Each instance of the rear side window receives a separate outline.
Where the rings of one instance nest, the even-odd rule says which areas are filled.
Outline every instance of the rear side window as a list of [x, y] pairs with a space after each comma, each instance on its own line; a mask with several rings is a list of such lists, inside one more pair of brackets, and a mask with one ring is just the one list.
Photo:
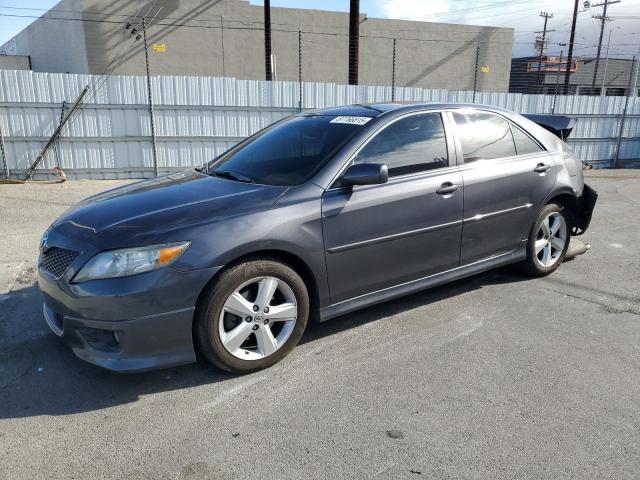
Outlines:
[[358, 154], [355, 159], [355, 163], [382, 163], [387, 165], [390, 176], [397, 176], [444, 167], [448, 165], [448, 159], [446, 138], [442, 119], [440, 113], [425, 113], [405, 117], [387, 126], [370, 141]]
[[508, 121], [496, 115], [484, 112], [454, 112], [453, 114], [462, 146], [464, 162], [469, 163], [477, 160], [510, 157], [516, 155], [515, 145]]
[[523, 131], [518, 127], [512, 124], [511, 127], [516, 147], [517, 155], [524, 155], [538, 153], [544, 150]]

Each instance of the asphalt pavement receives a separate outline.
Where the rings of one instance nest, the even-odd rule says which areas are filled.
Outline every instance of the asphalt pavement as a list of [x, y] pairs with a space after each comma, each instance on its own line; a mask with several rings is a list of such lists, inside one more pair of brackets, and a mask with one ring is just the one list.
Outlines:
[[125, 375], [108, 372], [82, 362], [46, 328], [34, 275], [39, 237], [50, 222], [78, 199], [123, 183], [114, 181], [71, 181], [61, 185], [0, 185], [0, 479], [343, 479], [511, 479], [518, 478], [633, 479], [640, 474], [640, 171], [592, 171], [586, 180], [601, 194], [591, 226], [584, 239], [592, 244], [590, 252], [566, 263], [550, 277], [532, 280], [506, 267], [309, 327], [301, 344], [284, 361], [270, 369], [243, 377], [223, 373], [202, 361], [197, 364], [146, 373]]

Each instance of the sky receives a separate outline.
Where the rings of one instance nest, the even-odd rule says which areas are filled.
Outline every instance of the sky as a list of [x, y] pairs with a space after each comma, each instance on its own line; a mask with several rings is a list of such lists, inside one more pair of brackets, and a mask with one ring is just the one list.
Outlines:
[[[567, 47], [557, 44], [568, 43], [574, 2], [569, 0], [361, 0], [361, 13], [365, 13], [370, 17], [507, 27], [515, 29], [513, 56], [533, 55], [533, 44], [537, 31], [542, 29], [543, 19], [539, 16], [540, 12], [554, 13], [554, 17], [549, 20], [548, 28], [555, 30], [551, 34], [547, 54], [557, 54], [562, 50], [566, 51]], [[605, 42], [611, 28], [611, 56], [626, 56], [637, 55], [640, 51], [640, 0], [623, 0], [609, 6], [608, 16], [614, 19], [606, 25]], [[56, 4], [56, 0], [0, 0], [0, 45], [7, 41], [35, 19], [12, 17], [7, 15], [39, 15]], [[591, 7], [587, 9], [582, 8], [578, 16], [574, 51], [577, 56], [594, 56], [598, 39], [600, 21], [592, 17], [602, 13], [602, 7]], [[272, 7], [312, 8], [339, 11], [349, 11], [349, 0], [271, 0]], [[262, 0], [250, 0], [253, 5], [262, 5]], [[591, 0], [592, 4], [600, 3], [604, 0]], [[580, 0], [581, 7], [585, 0]]]

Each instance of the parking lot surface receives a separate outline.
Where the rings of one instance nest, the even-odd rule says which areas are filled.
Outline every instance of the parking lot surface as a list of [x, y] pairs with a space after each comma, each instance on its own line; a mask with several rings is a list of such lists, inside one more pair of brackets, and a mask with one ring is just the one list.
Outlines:
[[243, 377], [223, 373], [204, 363], [147, 373], [120, 375], [81, 362], [45, 326], [34, 272], [40, 235], [59, 214], [79, 199], [123, 183], [106, 181], [74, 181], [59, 185], [0, 185], [0, 479], [102, 478], [241, 479], [389, 479], [638, 478], [640, 459], [640, 171], [592, 171], [586, 181], [601, 194], [590, 229], [585, 236], [593, 248], [544, 279], [530, 279], [509, 268], [489, 272], [310, 327], [301, 344], [284, 361], [270, 369]]

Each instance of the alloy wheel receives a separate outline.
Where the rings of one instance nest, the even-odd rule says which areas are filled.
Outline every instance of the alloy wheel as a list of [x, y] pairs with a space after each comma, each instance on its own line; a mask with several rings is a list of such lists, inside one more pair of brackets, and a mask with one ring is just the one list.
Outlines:
[[252, 279], [244, 283], [233, 292], [226, 300], [220, 314], [218, 332], [224, 348], [232, 355], [243, 360], [258, 360], [271, 355], [281, 348], [291, 335], [294, 329], [297, 318], [297, 302], [292, 289], [286, 282], [274, 277], [266, 276]]
[[544, 218], [537, 233], [535, 244], [535, 252], [537, 261], [542, 267], [547, 268], [553, 266], [559, 259], [563, 252], [568, 239], [566, 222], [562, 214], [558, 212], [553, 212]]

